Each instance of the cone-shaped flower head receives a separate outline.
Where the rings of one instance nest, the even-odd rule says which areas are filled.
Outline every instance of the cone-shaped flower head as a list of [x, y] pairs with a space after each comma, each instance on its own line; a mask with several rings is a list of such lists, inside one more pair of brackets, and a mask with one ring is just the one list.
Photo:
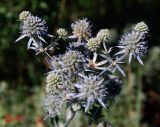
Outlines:
[[48, 113], [47, 117], [54, 117], [58, 115], [62, 114], [62, 106], [63, 102], [62, 104], [62, 99], [59, 95], [55, 94], [47, 94], [45, 98], [44, 99], [44, 103], [43, 101], [44, 105], [43, 103], [44, 107], [44, 110]]
[[89, 23], [86, 18], [84, 19], [78, 20], [71, 24], [71, 27], [73, 31], [72, 32], [75, 37], [79, 39], [86, 39], [87, 40], [91, 35], [91, 25], [90, 27]]
[[149, 29], [147, 25], [147, 23], [146, 25], [143, 21], [141, 22], [136, 24], [134, 28], [134, 30], [139, 32], [148, 33]]
[[111, 35], [108, 29], [101, 29], [97, 34], [96, 38], [99, 40], [104, 42], [108, 41], [111, 37]]
[[62, 61], [64, 65], [64, 68], [68, 69], [69, 72], [74, 73], [75, 73], [79, 70], [83, 69], [84, 64], [86, 61], [84, 58], [83, 54], [81, 52], [77, 51], [70, 50], [67, 52], [66, 53], [62, 58]]
[[51, 92], [56, 91], [56, 88], [60, 85], [62, 85], [62, 80], [59, 74], [57, 73], [51, 72], [47, 75], [46, 80], [46, 93], [53, 93]]
[[22, 21], [26, 20], [27, 18], [27, 17], [31, 16], [31, 13], [28, 11], [22, 11], [19, 15], [19, 20]]
[[68, 34], [66, 30], [62, 28], [61, 28], [56, 31], [60, 39], [61, 38], [66, 39], [67, 34]]
[[100, 40], [96, 38], [92, 38], [88, 40], [87, 47], [90, 51], [95, 52], [93, 51], [97, 51], [97, 50], [100, 46]]

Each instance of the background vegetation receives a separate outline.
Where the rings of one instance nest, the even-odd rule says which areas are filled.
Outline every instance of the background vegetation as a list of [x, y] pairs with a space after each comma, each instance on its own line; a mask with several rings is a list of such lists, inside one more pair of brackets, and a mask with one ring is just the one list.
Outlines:
[[[13, 116], [20, 115], [24, 116], [24, 121], [20, 122], [12, 122], [8, 124], [4, 122], [0, 123], [0, 126], [5, 127], [49, 127], [49, 120], [43, 121], [45, 115], [42, 108], [42, 98], [44, 91], [44, 78], [45, 68], [36, 58], [33, 53], [27, 51], [25, 41], [18, 44], [13, 43], [19, 35], [19, 22], [17, 22], [19, 13], [24, 10], [30, 10], [33, 14], [44, 18], [48, 24], [50, 33], [54, 33], [58, 27], [64, 27], [70, 30], [70, 23], [76, 19], [86, 17], [91, 21], [93, 31], [95, 34], [99, 28], [110, 28], [114, 33], [115, 39], [119, 40], [121, 34], [128, 30], [128, 26], [143, 20], [149, 25], [150, 31], [150, 36], [148, 37], [149, 43], [149, 50], [147, 55], [145, 56], [144, 61], [145, 65], [143, 67], [137, 63], [132, 63], [132, 67], [128, 65], [126, 69], [127, 73], [127, 78], [124, 79], [121, 95], [117, 97], [116, 102], [109, 110], [103, 112], [102, 116], [99, 116], [99, 121], [105, 120], [112, 123], [113, 127], [160, 127], [160, 46], [160, 17], [159, 12], [160, 4], [160, 0], [84, 0], [1, 0], [0, 3], [0, 114], [12, 114]], [[76, 127], [82, 127], [87, 126], [84, 118], [83, 120], [80, 114], [73, 121], [71, 126]], [[113, 43], [118, 43], [117, 41], [113, 40]]]

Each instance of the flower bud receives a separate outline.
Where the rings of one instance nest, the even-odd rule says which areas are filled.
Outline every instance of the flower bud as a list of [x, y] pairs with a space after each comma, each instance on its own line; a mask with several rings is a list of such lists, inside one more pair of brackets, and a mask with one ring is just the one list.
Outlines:
[[139, 32], [148, 33], [149, 30], [147, 24], [143, 23], [145, 22], [139, 22], [141, 23], [137, 23], [134, 28], [134, 30]]
[[110, 39], [111, 37], [110, 33], [108, 29], [101, 29], [97, 34], [96, 38], [101, 41], [106, 41]]
[[22, 21], [26, 20], [27, 17], [32, 15], [31, 14], [29, 11], [22, 11], [19, 15], [19, 20]]

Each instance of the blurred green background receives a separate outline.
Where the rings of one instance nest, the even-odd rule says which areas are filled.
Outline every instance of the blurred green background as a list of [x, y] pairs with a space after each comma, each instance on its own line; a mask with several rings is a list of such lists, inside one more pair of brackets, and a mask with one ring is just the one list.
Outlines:
[[[34, 14], [44, 18], [48, 24], [50, 33], [54, 33], [58, 27], [64, 27], [68, 30], [71, 30], [70, 25], [71, 21], [76, 19], [86, 17], [90, 20], [94, 35], [99, 29], [106, 28], [111, 29], [116, 34], [112, 44], [118, 44], [118, 40], [120, 40], [120, 36], [133, 24], [142, 21], [146, 22], [150, 29], [150, 36], [148, 37], [149, 45], [149, 49], [143, 60], [145, 64], [143, 67], [135, 61], [131, 65], [126, 67], [127, 78], [123, 78], [123, 86], [121, 94], [116, 99], [115, 103], [108, 111], [103, 111], [102, 116], [100, 116], [97, 122], [104, 121], [110, 122], [115, 127], [160, 127], [160, 46], [160, 13], [159, 15], [160, 7], [160, 0], [1, 0], [0, 3], [0, 114], [10, 114], [13, 116], [20, 115], [24, 117], [24, 121], [18, 122], [12, 122], [7, 124], [3, 121], [0, 122], [0, 127], [50, 127], [50, 120], [42, 121], [45, 115], [42, 106], [42, 99], [44, 95], [44, 88], [45, 84], [44, 80], [46, 69], [35, 56], [33, 52], [28, 52], [26, 48], [27, 39], [18, 44], [13, 43], [19, 36], [19, 26], [18, 17], [20, 12], [24, 10], [29, 10]], [[71, 124], [72, 127], [86, 127], [86, 121], [79, 113]]]

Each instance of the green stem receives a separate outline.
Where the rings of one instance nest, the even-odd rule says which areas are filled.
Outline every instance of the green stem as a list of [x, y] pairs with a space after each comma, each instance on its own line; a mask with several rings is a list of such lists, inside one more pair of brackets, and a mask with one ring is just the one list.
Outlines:
[[104, 41], [102, 42], [105, 52], [106, 54], [107, 52], [107, 50], [105, 42]]
[[142, 86], [141, 79], [142, 75], [140, 70], [138, 70], [138, 76], [137, 74], [138, 79], [137, 82], [138, 80], [137, 85], [137, 93], [136, 106], [137, 118], [136, 116], [137, 120], [136, 119], [137, 123], [136, 121], [136, 127], [140, 127], [141, 114], [142, 100], [143, 102], [141, 95], [142, 97]]
[[53, 59], [47, 51], [44, 51], [45, 55], [46, 54], [52, 61]]
[[64, 127], [68, 127], [69, 124], [73, 119], [76, 113], [77, 112], [73, 111], [72, 107], [69, 107], [67, 112], [68, 112], [67, 116], [67, 120], [64, 126]]
[[53, 124], [53, 127], [58, 127], [57, 122], [56, 123], [55, 118], [50, 118], [51, 122], [51, 127]]

